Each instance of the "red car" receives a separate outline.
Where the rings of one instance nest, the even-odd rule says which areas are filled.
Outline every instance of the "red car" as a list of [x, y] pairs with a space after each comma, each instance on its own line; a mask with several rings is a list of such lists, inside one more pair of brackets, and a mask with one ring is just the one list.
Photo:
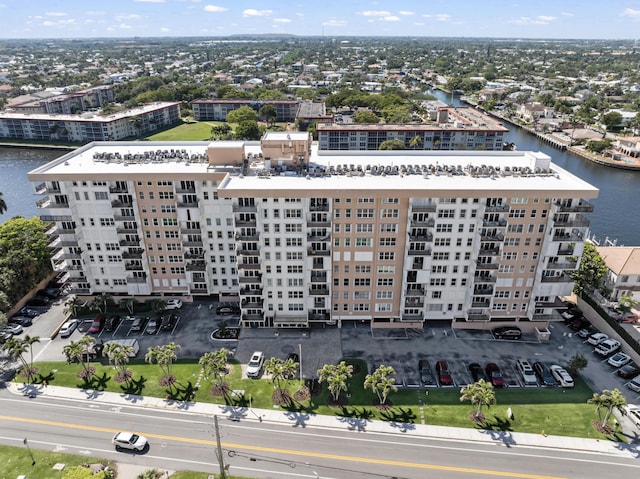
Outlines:
[[441, 386], [453, 385], [453, 379], [451, 375], [447, 361], [443, 360], [439, 360], [436, 364], [436, 370], [438, 377], [439, 382]]
[[504, 387], [505, 383], [504, 378], [500, 370], [500, 369], [496, 363], [488, 363], [485, 368], [486, 374], [494, 387]]
[[93, 321], [88, 331], [88, 333], [98, 333], [102, 330], [105, 320], [106, 319], [102, 316], [97, 316]]

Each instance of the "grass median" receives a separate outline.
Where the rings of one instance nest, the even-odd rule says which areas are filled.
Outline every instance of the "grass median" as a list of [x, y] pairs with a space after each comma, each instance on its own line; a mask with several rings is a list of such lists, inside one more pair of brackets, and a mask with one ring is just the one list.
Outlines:
[[496, 405], [484, 410], [487, 422], [476, 426], [469, 418], [469, 413], [475, 409], [469, 402], [460, 402], [460, 388], [409, 388], [390, 393], [386, 407], [376, 406], [376, 395], [363, 386], [367, 366], [359, 360], [347, 360], [356, 366], [355, 372], [348, 382], [348, 392], [342, 395], [338, 405], [334, 405], [326, 386], [314, 387], [313, 383], [307, 381], [311, 395], [301, 399], [296, 393], [302, 389], [299, 380], [283, 381], [281, 386], [289, 392], [291, 402], [280, 406], [274, 405], [273, 397], [276, 387], [270, 379], [243, 379], [241, 365], [234, 360], [230, 360], [230, 373], [223, 378], [230, 388], [226, 395], [212, 395], [212, 384], [201, 377], [199, 364], [194, 360], [178, 360], [173, 365], [173, 373], [178, 380], [170, 387], [158, 385], [162, 374], [160, 367], [137, 360], [131, 361], [127, 367], [134, 373], [128, 383], [115, 382], [116, 369], [105, 361], [91, 363], [97, 372], [88, 382], [76, 377], [83, 366], [77, 363], [55, 362], [42, 362], [35, 365], [39, 371], [37, 381], [58, 386], [164, 398], [169, 401], [193, 401], [265, 409], [278, 409], [292, 413], [292, 420], [304, 420], [305, 414], [320, 414], [338, 417], [350, 427], [366, 427], [367, 420], [385, 420], [395, 424], [426, 424], [480, 429], [504, 433], [519, 432], [614, 440], [624, 440], [623, 435], [607, 436], [595, 431], [591, 422], [597, 418], [594, 406], [586, 404], [592, 395], [591, 389], [578, 376], [575, 388], [509, 388], [496, 390]]

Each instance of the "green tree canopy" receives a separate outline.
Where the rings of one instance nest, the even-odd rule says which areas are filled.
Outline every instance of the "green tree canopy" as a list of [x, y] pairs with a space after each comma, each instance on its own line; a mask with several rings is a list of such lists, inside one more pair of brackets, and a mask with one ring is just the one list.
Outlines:
[[592, 244], [588, 242], [584, 244], [584, 249], [578, 270], [573, 274], [574, 282], [574, 292], [579, 295], [583, 293], [585, 289], [596, 289], [600, 287], [608, 269], [605, 262], [598, 253], [596, 247]]
[[363, 110], [356, 113], [353, 118], [354, 123], [377, 123], [381, 120], [375, 113], [369, 110]]
[[403, 141], [398, 139], [393, 139], [391, 140], [386, 140], [381, 143], [379, 147], [379, 150], [404, 150], [405, 146]]
[[262, 132], [256, 120], [245, 120], [238, 125], [235, 130], [235, 138], [239, 140], [259, 140], [262, 134]]
[[601, 119], [602, 123], [606, 126], [608, 130], [616, 127], [620, 125], [622, 121], [623, 117], [621, 113], [616, 111], [611, 111], [604, 114]]
[[245, 121], [258, 121], [258, 113], [252, 108], [248, 106], [243, 106], [239, 108], [234, 110], [233, 110], [228, 113], [226, 117], [226, 121], [230, 123], [237, 123], [239, 124]]

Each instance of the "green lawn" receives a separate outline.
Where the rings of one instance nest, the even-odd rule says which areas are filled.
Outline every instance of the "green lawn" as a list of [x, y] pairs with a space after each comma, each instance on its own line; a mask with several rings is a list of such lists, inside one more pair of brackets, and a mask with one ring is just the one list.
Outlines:
[[[349, 418], [378, 419], [396, 422], [417, 423], [424, 417], [427, 424], [518, 432], [539, 433], [601, 439], [612, 439], [595, 431], [591, 423], [596, 418], [594, 407], [586, 403], [593, 393], [580, 378], [576, 378], [576, 387], [572, 389], [515, 388], [496, 391], [497, 404], [484, 412], [488, 422], [476, 427], [467, 416], [476, 408], [469, 403], [461, 403], [459, 389], [402, 389], [389, 395], [390, 408], [384, 409], [373, 406], [376, 396], [370, 391], [363, 388], [366, 366], [359, 360], [347, 360], [356, 366], [356, 372], [350, 380], [348, 395], [343, 395], [344, 405], [339, 407], [329, 405], [330, 396], [326, 387], [320, 388], [308, 399], [292, 402], [281, 409]], [[236, 394], [225, 396], [211, 396], [211, 382], [204, 381], [197, 387], [200, 370], [196, 360], [178, 360], [173, 367], [173, 373], [178, 380], [173, 389], [157, 384], [162, 372], [157, 365], [149, 365], [140, 360], [132, 361], [128, 367], [134, 372], [130, 385], [114, 382], [115, 369], [105, 361], [92, 363], [97, 375], [87, 384], [76, 377], [82, 365], [62, 362], [37, 363], [39, 374], [38, 382], [45, 380], [51, 385], [87, 388], [107, 391], [188, 400], [248, 407], [250, 399], [254, 408], [271, 409], [275, 408], [272, 398], [275, 388], [269, 379], [252, 380], [241, 378], [241, 366], [235, 361], [231, 361], [232, 370], [225, 380]], [[286, 382], [286, 388], [292, 396], [300, 389], [298, 380]], [[514, 419], [507, 418], [507, 408], [512, 410]]]
[[150, 136], [145, 139], [152, 141], [205, 141], [211, 138], [211, 129], [213, 125], [220, 122], [195, 122], [193, 123], [185, 123]]

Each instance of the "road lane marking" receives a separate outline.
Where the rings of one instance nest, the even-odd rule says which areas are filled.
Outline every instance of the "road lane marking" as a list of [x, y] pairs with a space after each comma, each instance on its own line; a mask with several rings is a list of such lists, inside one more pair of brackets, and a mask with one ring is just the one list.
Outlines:
[[[562, 477], [523, 473], [499, 471], [452, 466], [447, 466], [372, 458], [359, 457], [307, 451], [302, 451], [260, 446], [252, 446], [223, 442], [222, 447], [233, 449], [264, 452], [288, 455], [328, 459], [339, 461], [373, 464], [420, 469], [467, 473], [473, 475], [485, 475], [497, 477], [508, 477], [524, 479], [567, 479]], [[16, 422], [23, 422], [67, 428], [102, 432], [113, 433], [118, 432], [118, 429], [78, 424], [64, 423], [55, 421], [7, 416], [0, 416], [0, 419]], [[173, 441], [216, 446], [215, 441], [140, 432], [146, 437]]]

